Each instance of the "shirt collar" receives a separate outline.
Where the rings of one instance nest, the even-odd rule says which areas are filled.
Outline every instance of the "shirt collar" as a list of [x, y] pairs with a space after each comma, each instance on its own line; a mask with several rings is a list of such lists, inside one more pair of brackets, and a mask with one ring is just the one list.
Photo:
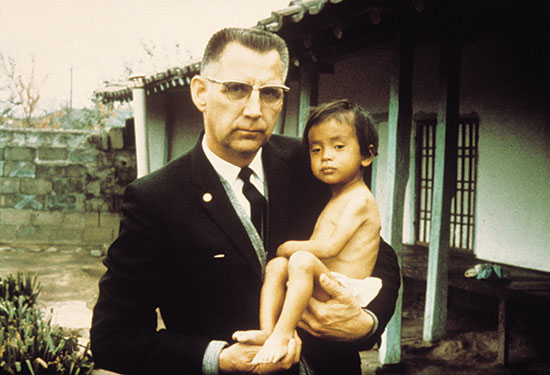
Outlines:
[[[212, 152], [209, 148], [204, 137], [203, 137], [201, 145], [205, 155], [217, 173], [231, 184], [237, 180], [241, 168], [230, 163], [224, 160]], [[262, 156], [262, 149], [261, 147], [248, 167], [251, 168], [257, 178], [263, 183], [264, 181], [264, 174], [261, 156]]]

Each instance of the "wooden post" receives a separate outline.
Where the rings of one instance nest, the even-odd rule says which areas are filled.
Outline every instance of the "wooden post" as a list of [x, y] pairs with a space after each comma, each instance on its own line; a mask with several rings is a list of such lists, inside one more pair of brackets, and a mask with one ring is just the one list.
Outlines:
[[133, 85], [132, 93], [133, 97], [133, 101], [132, 105], [134, 112], [135, 132], [136, 152], [137, 174], [137, 178], [145, 175], [150, 172], [148, 142], [146, 122], [147, 122], [146, 99], [144, 76], [136, 76], [131, 78]]
[[509, 351], [509, 329], [508, 331], [509, 314], [506, 297], [502, 297], [499, 299], [498, 322], [498, 333], [499, 343], [497, 359], [498, 363], [506, 367], [508, 363]]
[[[412, 86], [414, 46], [410, 32], [402, 32], [394, 44], [392, 62], [388, 119], [388, 135], [386, 191], [388, 201], [385, 210], [385, 219], [382, 226], [382, 237], [391, 244], [397, 254], [400, 266], [402, 261], [402, 248], [403, 226], [404, 202], [407, 182], [409, 177], [410, 145], [412, 114]], [[379, 359], [382, 364], [398, 364], [401, 359], [402, 287], [402, 286], [401, 285], [394, 315], [386, 327], [379, 353]]]
[[298, 127], [296, 136], [302, 137], [308, 112], [310, 106], [317, 106], [318, 100], [319, 70], [315, 64], [308, 62], [300, 63], [300, 89], [298, 115]]
[[436, 132], [434, 183], [434, 191], [432, 207], [431, 230], [428, 263], [423, 338], [427, 343], [441, 339], [445, 333], [447, 314], [448, 262], [448, 252], [450, 244], [450, 227], [451, 201], [456, 189], [456, 159], [458, 119], [461, 47], [457, 35], [449, 34], [446, 38], [442, 38], [441, 45], [439, 95], [440, 99]]

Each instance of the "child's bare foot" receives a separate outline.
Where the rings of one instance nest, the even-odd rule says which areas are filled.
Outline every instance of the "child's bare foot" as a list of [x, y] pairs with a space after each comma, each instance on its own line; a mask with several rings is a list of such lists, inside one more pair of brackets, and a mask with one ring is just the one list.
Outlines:
[[250, 330], [246, 331], [237, 331], [233, 333], [232, 338], [234, 340], [241, 343], [253, 345], [263, 345], [266, 339], [269, 335], [269, 332], [258, 330]]
[[288, 344], [291, 337], [282, 335], [272, 334], [265, 342], [254, 358], [251, 364], [275, 363], [282, 359], [287, 353], [288, 349]]

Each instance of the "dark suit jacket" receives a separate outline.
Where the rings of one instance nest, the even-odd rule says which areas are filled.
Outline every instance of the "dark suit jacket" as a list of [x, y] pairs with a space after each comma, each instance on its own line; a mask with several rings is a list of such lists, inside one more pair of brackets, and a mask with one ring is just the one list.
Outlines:
[[[100, 293], [94, 312], [91, 333], [91, 344], [96, 366], [124, 373], [167, 374], [177, 372], [200, 375], [204, 351], [211, 340], [231, 341], [231, 334], [237, 329], [258, 329], [259, 298], [262, 281], [260, 264], [246, 232], [240, 222], [215, 172], [203, 153], [199, 141], [194, 149], [161, 169], [135, 181], [126, 188], [119, 236], [110, 247], [105, 263], [108, 269], [100, 281]], [[268, 248], [270, 258], [274, 255], [279, 244], [290, 238], [308, 238], [318, 213], [326, 201], [327, 189], [314, 182], [302, 150], [295, 140], [274, 135], [263, 150], [263, 160], [269, 195], [269, 225]], [[374, 273], [383, 278], [384, 287], [378, 298], [371, 303], [383, 329], [393, 312], [399, 284], [399, 274], [393, 251], [384, 243]], [[357, 346], [336, 344], [330, 349], [332, 358], [337, 363], [356, 361]], [[305, 336], [303, 354], [315, 366], [316, 359], [327, 343]], [[157, 319], [155, 311], [159, 307], [167, 329], [156, 332]], [[373, 337], [360, 344], [364, 347], [371, 347], [381, 333], [380, 329]]]

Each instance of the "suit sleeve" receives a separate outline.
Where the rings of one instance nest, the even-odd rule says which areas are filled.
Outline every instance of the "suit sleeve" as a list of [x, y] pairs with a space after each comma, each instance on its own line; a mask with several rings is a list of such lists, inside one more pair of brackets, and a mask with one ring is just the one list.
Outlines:
[[108, 269], [99, 282], [99, 297], [94, 310], [90, 335], [92, 351], [96, 367], [123, 373], [170, 373], [177, 369], [184, 369], [189, 373], [201, 374], [203, 353], [211, 339], [200, 337], [190, 337], [162, 330], [157, 332], [157, 316], [155, 311], [159, 304], [159, 294], [162, 289], [162, 269], [166, 237], [163, 233], [163, 221], [145, 198], [141, 196], [132, 184], [126, 188], [123, 206], [123, 216], [119, 237], [111, 246], [104, 263]]
[[379, 343], [380, 338], [393, 314], [395, 310], [396, 303], [401, 282], [401, 275], [397, 257], [393, 248], [381, 238], [379, 249], [378, 258], [371, 276], [382, 279], [382, 287], [379, 293], [371, 303], [365, 307], [374, 314], [378, 320], [378, 326], [375, 331], [359, 344], [361, 350], [366, 350], [372, 348], [374, 344]]

